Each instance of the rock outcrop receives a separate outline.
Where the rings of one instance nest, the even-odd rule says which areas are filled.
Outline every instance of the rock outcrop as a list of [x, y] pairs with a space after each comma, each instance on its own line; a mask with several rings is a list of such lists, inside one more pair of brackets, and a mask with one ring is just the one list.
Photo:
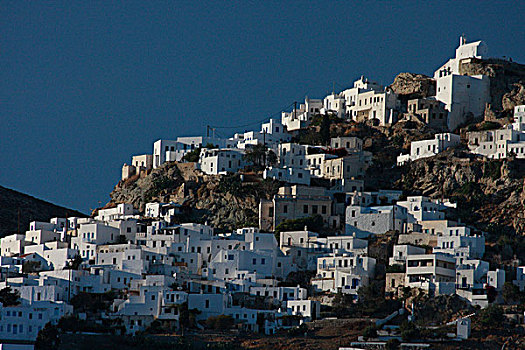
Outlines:
[[409, 194], [420, 194], [434, 198], [449, 198], [458, 203], [457, 214], [462, 221], [483, 230], [492, 231], [497, 230], [521, 234], [525, 233], [525, 194], [524, 190], [525, 160], [518, 159], [496, 160], [489, 160], [469, 154], [456, 149], [444, 152], [436, 156], [415, 161], [406, 165], [406, 169], [394, 186], [405, 191]]
[[118, 183], [110, 195], [111, 199], [109, 205], [116, 203], [132, 203], [139, 211], [144, 212], [145, 204], [149, 202], [175, 202], [186, 206], [192, 210], [187, 216], [180, 218], [180, 222], [205, 222], [219, 229], [229, 230], [246, 226], [258, 226], [258, 206], [261, 198], [271, 199], [278, 190], [280, 183], [272, 180], [263, 180], [255, 176], [244, 176], [242, 181], [240, 175], [234, 175], [220, 176], [206, 175], [195, 169], [195, 163], [173, 163], [165, 164], [158, 168], [153, 170], [146, 176], [141, 178], [135, 177]]
[[495, 112], [504, 116], [509, 115], [514, 106], [521, 104], [525, 104], [525, 65], [501, 59], [475, 59], [473, 58], [460, 65], [460, 73], [467, 75], [486, 75], [490, 77], [490, 85], [491, 101], [490, 106]]
[[394, 82], [390, 85], [390, 89], [397, 94], [402, 101], [405, 102], [411, 99], [428, 97], [431, 96], [435, 96], [436, 90], [436, 83], [434, 79], [423, 74], [407, 73], [401, 73], [394, 78]]

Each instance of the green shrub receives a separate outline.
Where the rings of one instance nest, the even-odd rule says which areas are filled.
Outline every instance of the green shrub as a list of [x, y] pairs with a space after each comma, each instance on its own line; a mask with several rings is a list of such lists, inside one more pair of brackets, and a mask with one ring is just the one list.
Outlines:
[[501, 169], [502, 163], [499, 161], [492, 160], [488, 160], [484, 162], [483, 172], [483, 176], [486, 177], [496, 180], [500, 178], [501, 176]]
[[485, 121], [480, 125], [479, 130], [481, 131], [498, 129], [502, 127], [501, 126], [499, 123], [490, 121]]
[[483, 326], [488, 327], [493, 327], [499, 325], [501, 325], [504, 320], [503, 309], [499, 306], [493, 305], [489, 305], [488, 307], [480, 311], [480, 321]]
[[308, 330], [308, 326], [304, 323], [300, 325], [300, 326], [292, 328], [288, 330], [287, 335], [291, 337], [303, 336]]
[[190, 152], [186, 153], [183, 157], [182, 159], [187, 162], [198, 162], [199, 160], [201, 148], [199, 147], [200, 148], [196, 148]]
[[167, 176], [160, 176], [153, 179], [152, 185], [148, 191], [145, 194], [146, 201], [150, 201], [154, 197], [158, 196], [163, 190], [169, 190], [174, 189], [178, 187], [178, 182], [174, 179]]
[[15, 306], [19, 304], [20, 304], [19, 297], [20, 299], [20, 294], [18, 290], [12, 290], [11, 287], [7, 287], [0, 290], [0, 301], [3, 305], [4, 307], [11, 306]]
[[366, 327], [363, 333], [363, 337], [368, 340], [369, 339], [376, 338], [377, 336], [377, 328], [374, 326], [370, 326]]
[[419, 330], [418, 329], [414, 324], [413, 322], [404, 321], [400, 326], [401, 338], [402, 336], [403, 341], [410, 341], [419, 338], [420, 334]]
[[399, 348], [400, 342], [398, 339], [394, 338], [393, 339], [389, 339], [384, 347], [388, 350], [395, 350]]

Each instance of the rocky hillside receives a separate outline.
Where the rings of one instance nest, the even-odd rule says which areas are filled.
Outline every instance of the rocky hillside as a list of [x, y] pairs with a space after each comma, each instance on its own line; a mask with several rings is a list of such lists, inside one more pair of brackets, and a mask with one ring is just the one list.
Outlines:
[[19, 211], [20, 213], [20, 231], [25, 233], [31, 221], [48, 221], [54, 217], [61, 217], [70, 216], [85, 217], [85, 214], [38, 199], [23, 193], [0, 186], [0, 236], [3, 237], [9, 234], [16, 233], [18, 229]]
[[252, 174], [226, 176], [218, 176], [206, 175], [194, 169], [195, 163], [167, 163], [157, 169], [153, 169], [145, 178], [136, 176], [125, 181], [119, 182], [111, 194], [111, 200], [106, 207], [121, 203], [132, 203], [134, 207], [143, 212], [146, 203], [153, 201], [164, 202], [175, 202], [186, 206], [191, 209], [189, 214], [180, 218], [180, 222], [206, 222], [219, 229], [229, 230], [248, 225], [258, 226], [258, 206], [261, 198], [271, 199], [280, 186], [279, 182], [268, 180], [264, 180]]
[[409, 193], [420, 194], [436, 198], [450, 198], [458, 203], [458, 216], [464, 222], [472, 224], [480, 229], [495, 233], [514, 233], [523, 234], [525, 230], [525, 194], [524, 189], [525, 167], [525, 160], [518, 159], [496, 160], [488, 160], [468, 154], [457, 149], [444, 152], [436, 156], [419, 160], [406, 165], [401, 177], [393, 186]]
[[514, 106], [525, 103], [525, 65], [500, 59], [471, 59], [468, 63], [463, 63], [460, 67], [461, 74], [472, 75], [486, 75], [490, 77], [491, 105], [491, 110], [498, 115], [505, 116], [509, 116]]
[[[300, 133], [295, 141], [305, 144], [327, 145], [330, 137], [343, 136], [357, 136], [364, 140], [364, 149], [373, 153], [373, 166], [368, 170], [366, 178], [366, 190], [374, 190], [388, 188], [402, 189], [408, 194], [423, 194], [435, 198], [443, 196], [454, 198], [459, 204], [460, 217], [466, 222], [476, 224], [480, 229], [491, 231], [504, 230], [511, 233], [525, 233], [523, 181], [524, 173], [522, 160], [490, 161], [468, 155], [460, 150], [452, 151], [430, 158], [411, 163], [405, 167], [395, 167], [396, 157], [402, 152], [407, 153], [411, 142], [431, 138], [436, 131], [416, 121], [401, 121], [390, 127], [375, 126], [371, 123], [359, 123], [343, 121], [333, 117], [317, 116], [309, 128]], [[243, 182], [238, 175], [223, 177], [204, 175], [194, 169], [194, 163], [174, 164], [165, 165], [142, 178], [136, 177], [118, 183], [111, 195], [109, 206], [124, 202], [130, 202], [141, 211], [148, 201], [172, 201], [195, 208], [184, 220], [206, 221], [219, 228], [230, 229], [240, 226], [257, 224], [259, 198], [270, 198], [277, 190], [279, 183], [265, 181], [248, 175]], [[517, 104], [525, 102], [525, 66], [500, 59], [479, 60], [473, 59], [461, 66], [462, 73], [470, 75], [485, 74], [491, 76], [491, 92], [492, 104], [486, 115], [496, 118], [498, 122], [509, 119], [511, 109]], [[399, 95], [404, 104], [408, 99], [435, 95], [435, 80], [422, 74], [400, 73], [389, 87]]]

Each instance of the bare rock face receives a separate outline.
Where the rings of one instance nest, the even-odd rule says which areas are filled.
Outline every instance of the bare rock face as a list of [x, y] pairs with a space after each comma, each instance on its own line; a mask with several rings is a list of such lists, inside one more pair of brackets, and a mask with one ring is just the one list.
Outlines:
[[167, 163], [152, 171], [146, 176], [142, 178], [134, 178], [119, 182], [111, 194], [111, 201], [108, 205], [116, 203], [132, 203], [140, 212], [144, 212], [145, 204], [149, 202], [174, 202], [192, 209], [187, 216], [180, 218], [181, 222], [206, 222], [216, 228], [229, 230], [245, 226], [257, 226], [259, 202], [261, 198], [271, 199], [277, 191], [280, 184], [275, 181], [267, 180], [251, 183], [243, 183], [238, 175], [217, 176], [204, 174], [196, 169], [194, 163], [174, 163]]
[[525, 196], [524, 192], [525, 161], [518, 159], [496, 160], [485, 160], [480, 157], [464, 153], [459, 150], [449, 150], [436, 156], [415, 161], [408, 165], [400, 180], [395, 184], [396, 188], [402, 189], [408, 193], [419, 193], [432, 198], [451, 198], [458, 203], [457, 214], [462, 221], [484, 230], [494, 227], [498, 227], [514, 233], [523, 234], [525, 229]]
[[111, 199], [111, 203], [131, 203], [137, 209], [143, 213], [146, 203], [162, 196], [180, 187], [185, 182], [179, 169], [171, 164], [165, 164], [159, 168], [152, 170], [146, 177], [135, 177], [124, 181], [120, 181], [110, 195]]
[[400, 73], [395, 79], [393, 83], [390, 85], [390, 89], [394, 92], [399, 95], [400, 99], [406, 101], [417, 98], [423, 98], [431, 96], [435, 96], [436, 90], [436, 84], [435, 80], [423, 74], [407, 73]]
[[514, 89], [510, 92], [504, 94], [502, 98], [502, 106], [504, 110], [509, 110], [509, 111], [513, 110], [515, 106], [525, 104], [525, 85], [519, 83], [514, 84]]
[[525, 103], [525, 65], [501, 59], [471, 59], [460, 65], [460, 73], [468, 76], [479, 75], [485, 75], [490, 77], [490, 83], [491, 105], [493, 111], [504, 116], [510, 114], [514, 106]]

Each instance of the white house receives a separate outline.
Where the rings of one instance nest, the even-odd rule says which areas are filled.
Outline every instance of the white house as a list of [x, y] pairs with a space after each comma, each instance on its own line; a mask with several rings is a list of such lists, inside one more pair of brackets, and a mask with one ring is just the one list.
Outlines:
[[303, 316], [307, 321], [311, 321], [319, 319], [320, 317], [321, 302], [312, 300], [290, 300], [285, 304], [288, 310], [292, 315], [296, 315]]
[[0, 307], [0, 338], [6, 340], [29, 341], [35, 341], [39, 331], [49, 322], [56, 324], [60, 318], [73, 312], [73, 307], [63, 302], [40, 301], [29, 304], [25, 303], [15, 306]]
[[178, 137], [177, 140], [157, 140], [153, 146], [153, 168], [157, 168], [166, 162], [177, 161], [179, 163], [186, 154], [198, 148], [201, 148], [211, 144], [217, 147], [226, 147], [228, 142], [226, 140], [214, 137], [193, 136], [193, 137]]
[[309, 125], [314, 115], [320, 114], [323, 107], [323, 100], [317, 99], [310, 99], [306, 96], [304, 104], [300, 104], [299, 108], [293, 108], [291, 112], [287, 112], [283, 111], [281, 115], [281, 123], [286, 127], [288, 132], [292, 131], [296, 131], [306, 127]]
[[455, 294], [456, 269], [455, 258], [444, 254], [414, 254], [407, 256], [406, 265], [405, 286], [424, 289], [428, 291], [435, 291], [437, 295], [441, 289], [446, 294]]
[[453, 130], [466, 121], [466, 115], [471, 112], [475, 118], [483, 115], [486, 103], [490, 102], [490, 80], [489, 76], [479, 75], [472, 76], [464, 75], [461, 69], [461, 63], [468, 63], [470, 59], [481, 59], [487, 56], [488, 49], [486, 44], [482, 41], [473, 42], [467, 44], [464, 36], [461, 36], [459, 46], [456, 50], [456, 55], [435, 71], [434, 76], [436, 80], [436, 99], [445, 104], [445, 109], [449, 111], [448, 118], [448, 126], [449, 130]]
[[133, 216], [137, 212], [134, 208], [132, 204], [126, 203], [119, 203], [115, 207], [106, 209], [99, 209], [95, 220], [106, 221], [112, 220], [129, 217]]
[[309, 171], [304, 169], [298, 168], [285, 168], [269, 167], [264, 170], [263, 175], [264, 180], [268, 178], [285, 182], [292, 184], [310, 185], [311, 175]]
[[376, 259], [364, 256], [348, 253], [342, 254], [333, 254], [329, 256], [322, 256], [317, 259], [317, 275], [310, 281], [317, 291], [329, 291], [333, 293], [340, 291], [343, 293], [356, 295], [359, 287], [368, 285], [370, 279], [374, 277], [375, 271]]
[[331, 138], [330, 143], [330, 147], [336, 149], [340, 148], [344, 148], [348, 153], [359, 152], [363, 150], [363, 142], [360, 138], [352, 136], [342, 137], [344, 136], [341, 137]]
[[357, 205], [349, 205], [346, 209], [346, 226], [345, 230], [346, 234], [355, 236], [359, 238], [367, 237], [372, 234], [385, 234], [387, 231], [396, 230], [402, 233], [406, 231], [407, 215], [407, 209], [398, 205], [365, 207]]
[[507, 125], [502, 128], [494, 130], [478, 131], [468, 132], [467, 135], [469, 148], [472, 153], [481, 155], [493, 159], [504, 159], [512, 155], [518, 158], [525, 158], [525, 105], [520, 105], [514, 107], [514, 123]]
[[381, 92], [385, 88], [376, 82], [369, 80], [362, 75], [358, 80], [354, 81], [353, 87], [345, 90], [341, 92], [345, 99], [346, 114], [348, 119], [354, 119], [354, 113], [353, 109], [358, 103], [358, 98], [359, 94], [366, 92], [374, 91]]
[[413, 161], [424, 158], [433, 156], [441, 152], [442, 152], [450, 147], [454, 147], [460, 144], [460, 136], [455, 134], [447, 133], [443, 133], [439, 134], [435, 134], [433, 139], [428, 140], [416, 141], [412, 142], [410, 148], [411, 146], [410, 154], [404, 155], [403, 154], [397, 157], [397, 165], [402, 165], [409, 161]]
[[517, 279], [513, 280], [513, 285], [514, 283], [518, 287], [520, 291], [524, 291], [525, 289], [525, 266], [520, 266], [516, 268], [516, 278]]
[[27, 243], [25, 240], [25, 235], [21, 234], [13, 234], [4, 237], [0, 239], [1, 256], [8, 257], [22, 254], [24, 252], [24, 248]]
[[216, 175], [229, 172], [233, 172], [234, 173], [243, 168], [246, 164], [243, 158], [244, 152], [237, 149], [211, 149], [203, 148], [201, 151], [199, 161], [199, 167], [205, 174]]
[[71, 244], [73, 248], [79, 251], [81, 257], [87, 260], [95, 259], [97, 245], [112, 243], [114, 243], [118, 241], [120, 234], [120, 230], [114, 227], [101, 223], [92, 223], [88, 224], [82, 224], [77, 232], [77, 237], [71, 237]]
[[380, 125], [389, 125], [394, 124], [397, 120], [397, 114], [400, 107], [400, 103], [395, 93], [391, 91], [377, 91], [373, 90], [373, 91], [362, 92], [357, 95], [355, 104], [347, 109], [351, 119], [360, 122], [367, 120], [377, 120]]
[[450, 208], [456, 208], [455, 204], [452, 204], [445, 200], [433, 199], [423, 196], [409, 196], [406, 201], [398, 201], [396, 204], [407, 209], [407, 219], [409, 223], [436, 220], [444, 220], [445, 216], [445, 211]]
[[401, 265], [405, 268], [408, 255], [418, 255], [425, 254], [425, 249], [420, 247], [415, 246], [406, 244], [398, 244], [393, 246], [393, 256], [389, 258], [389, 265]]

